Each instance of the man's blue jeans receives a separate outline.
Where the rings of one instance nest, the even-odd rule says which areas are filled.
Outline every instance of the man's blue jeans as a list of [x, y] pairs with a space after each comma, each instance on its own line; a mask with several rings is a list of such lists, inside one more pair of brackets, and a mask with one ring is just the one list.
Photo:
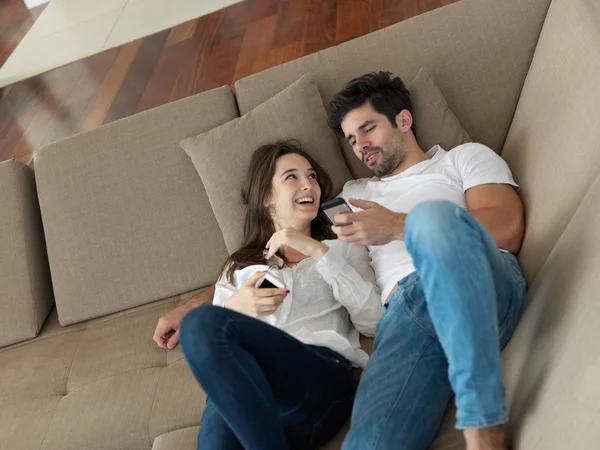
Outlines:
[[209, 397], [200, 426], [198, 445], [199, 450], [275, 450], [298, 449], [307, 450], [319, 447], [334, 436], [349, 418], [354, 397], [354, 385], [350, 363], [335, 352], [325, 347], [306, 345], [285, 332], [254, 318], [218, 306], [202, 306], [189, 312], [182, 321], [180, 329], [180, 340], [185, 357], [195, 377]]
[[435, 201], [419, 204], [407, 216], [405, 227], [405, 243], [417, 270], [400, 281], [386, 308], [376, 330], [373, 353], [362, 375], [353, 408], [351, 429], [343, 445], [343, 450], [413, 450], [426, 449], [434, 438], [450, 399], [454, 394], [457, 408], [457, 428], [481, 428], [506, 423], [505, 393], [501, 370], [500, 351], [512, 336], [518, 321], [526, 289], [526, 283], [515, 256], [500, 251], [484, 227], [467, 211], [449, 202]]

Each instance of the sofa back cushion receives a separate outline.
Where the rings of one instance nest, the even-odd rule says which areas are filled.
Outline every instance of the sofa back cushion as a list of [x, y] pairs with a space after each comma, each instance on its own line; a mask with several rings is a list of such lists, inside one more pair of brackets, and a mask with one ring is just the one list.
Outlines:
[[31, 168], [14, 159], [0, 163], [0, 347], [30, 339], [36, 336], [54, 302], [42, 225], [36, 191], [34, 172]]
[[58, 313], [61, 324], [65, 325], [122, 310], [195, 289], [213, 282], [219, 267], [227, 256], [226, 247], [203, 186], [191, 161], [179, 146], [179, 141], [227, 122], [238, 116], [235, 100], [230, 87], [223, 87], [153, 109], [45, 147], [34, 155], [39, 198]]
[[600, 83], [600, 4], [595, 0], [553, 0], [540, 39], [502, 155], [512, 167], [526, 207], [527, 232], [519, 259], [531, 284], [525, 311], [517, 330], [504, 355], [505, 377], [515, 448], [531, 450], [588, 449], [599, 447], [597, 425], [600, 420], [600, 361], [596, 347], [600, 334], [598, 326], [600, 318], [600, 199]]
[[[528, 305], [517, 329], [503, 356], [504, 377], [507, 388], [507, 400], [515, 449], [540, 450], [588, 449], [598, 448], [598, 424], [600, 420], [600, 359], [596, 346], [600, 339], [600, 303], [597, 296], [600, 290], [600, 179], [598, 176], [557, 242], [529, 290], [527, 301]], [[576, 1], [564, 0], [565, 5]]]
[[[519, 0], [462, 0], [457, 3], [438, 9], [342, 44], [247, 77], [236, 82], [236, 97], [242, 115], [278, 92], [307, 72], [314, 72], [324, 104], [328, 105], [332, 95], [351, 79], [367, 72], [386, 70], [398, 74], [406, 83], [413, 79], [421, 67], [427, 67], [457, 118], [473, 140], [485, 144], [499, 153], [509, 127], [550, 0], [523, 1]], [[359, 175], [352, 164], [353, 174]], [[419, 123], [415, 123], [419, 134]]]
[[251, 156], [259, 146], [285, 140], [295, 140], [319, 163], [332, 179], [334, 196], [340, 192], [345, 182], [351, 179], [352, 175], [345, 163], [333, 131], [328, 128], [325, 110], [322, 104], [313, 74], [307, 74], [273, 97], [241, 117], [212, 130], [182, 141], [181, 145], [190, 156], [204, 184], [230, 253], [239, 249], [243, 240], [243, 227], [246, 208], [241, 201], [241, 188], [249, 167]]
[[600, 4], [595, 0], [554, 0], [548, 14], [502, 154], [510, 166], [517, 182], [522, 186], [521, 195], [526, 207], [526, 234], [520, 256], [520, 261], [530, 282], [534, 280], [553, 247], [569, 222], [591, 184], [600, 171], [600, 78]]

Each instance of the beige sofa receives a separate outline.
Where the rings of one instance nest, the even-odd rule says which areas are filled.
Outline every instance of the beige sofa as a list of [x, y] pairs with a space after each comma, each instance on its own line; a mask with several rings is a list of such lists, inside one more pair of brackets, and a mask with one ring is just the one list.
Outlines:
[[[472, 138], [499, 152], [512, 169], [526, 207], [527, 232], [519, 258], [530, 285], [523, 318], [503, 357], [514, 446], [518, 450], [600, 449], [600, 359], [598, 350], [600, 303], [600, 129], [600, 5], [597, 0], [465, 0], [355, 40], [240, 80], [233, 91], [227, 86], [142, 113], [48, 146], [34, 155], [34, 170], [11, 159], [0, 166], [0, 449], [120, 449], [194, 449], [205, 397], [187, 368], [179, 347], [166, 353], [151, 340], [157, 318], [211, 284], [228, 250], [201, 179], [179, 142], [248, 112], [308, 72], [314, 73], [324, 102], [350, 78], [372, 70], [388, 69], [410, 81], [423, 65], [429, 68], [451, 109]], [[432, 450], [464, 448], [460, 434], [453, 430], [453, 410], [451, 406]], [[348, 167], [354, 177], [362, 174], [361, 167], [348, 157]], [[339, 449], [345, 430], [326, 448]]]

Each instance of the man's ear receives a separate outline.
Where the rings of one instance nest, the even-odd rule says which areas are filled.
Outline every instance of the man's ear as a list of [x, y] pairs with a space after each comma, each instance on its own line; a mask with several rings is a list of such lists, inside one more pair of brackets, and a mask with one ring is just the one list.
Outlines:
[[403, 132], [407, 132], [411, 127], [413, 123], [413, 118], [411, 113], [406, 109], [404, 109], [398, 113], [395, 118], [396, 126]]

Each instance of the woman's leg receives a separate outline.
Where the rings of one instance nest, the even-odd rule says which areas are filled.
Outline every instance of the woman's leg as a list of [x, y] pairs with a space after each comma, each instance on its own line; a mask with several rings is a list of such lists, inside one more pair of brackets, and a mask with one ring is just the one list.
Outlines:
[[332, 352], [302, 343], [286, 333], [261, 321], [221, 307], [203, 306], [193, 310], [185, 316], [181, 324], [180, 340], [184, 354], [191, 369], [217, 410], [246, 449], [251, 450], [300, 448], [307, 449], [323, 443], [336, 433], [349, 416], [353, 393], [353, 386], [350, 368]]
[[206, 407], [200, 425], [200, 429], [198, 437], [198, 450], [244, 450], [242, 445], [223, 418], [215, 408], [210, 399], [207, 399]]

